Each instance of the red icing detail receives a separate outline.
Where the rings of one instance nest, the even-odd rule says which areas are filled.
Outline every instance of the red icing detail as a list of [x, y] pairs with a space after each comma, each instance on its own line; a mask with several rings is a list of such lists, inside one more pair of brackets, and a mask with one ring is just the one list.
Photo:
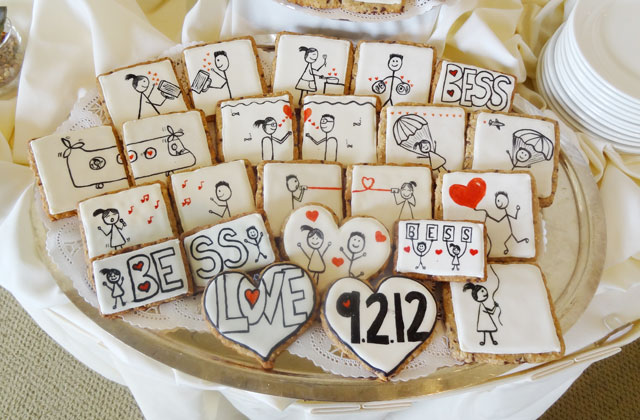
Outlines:
[[457, 72], [459, 71], [457, 70], [449, 70], [449, 72], [452, 76], [456, 76]]
[[138, 289], [142, 291], [147, 292], [150, 288], [150, 282], [148, 281], [146, 281], [138, 285]]
[[385, 242], [387, 238], [381, 231], [376, 231], [375, 236], [376, 243], [377, 242]]
[[453, 96], [454, 92], [454, 90], [447, 90], [447, 94], [450, 96]]
[[407, 246], [402, 249], [407, 253], [409, 253], [411, 249], [410, 246]]
[[313, 222], [315, 222], [317, 219], [319, 215], [319, 212], [316, 210], [310, 210], [306, 212], [306, 217]]
[[132, 268], [136, 271], [141, 271], [144, 265], [142, 261], [140, 261], [132, 266]]
[[287, 104], [283, 106], [283, 111], [287, 117], [292, 118], [292, 111], [291, 107]]
[[347, 298], [347, 300], [343, 301], [342, 304], [345, 308], [349, 308], [351, 303], [349, 298], [348, 300]]
[[449, 189], [449, 194], [454, 202], [459, 205], [475, 209], [484, 196], [486, 191], [486, 182], [481, 178], [473, 178], [468, 182], [466, 186], [459, 184], [452, 185]]
[[344, 262], [344, 259], [342, 258], [337, 257], [333, 257], [331, 261], [336, 267], [340, 267]]
[[441, 255], [443, 251], [442, 249], [436, 249], [435, 252], [437, 255]]
[[473, 257], [474, 256], [477, 254], [478, 254], [478, 250], [476, 249], [470, 249], [470, 253]]
[[245, 289], [244, 295], [246, 299], [249, 303], [252, 309], [260, 295], [260, 290], [258, 289], [251, 290], [247, 289], [246, 291]]
[[312, 109], [308, 108], [306, 108], [303, 113], [303, 117], [305, 122], [308, 120], [312, 113]]
[[362, 177], [361, 182], [364, 188], [367, 189], [371, 189], [375, 183], [375, 179], [370, 177]]

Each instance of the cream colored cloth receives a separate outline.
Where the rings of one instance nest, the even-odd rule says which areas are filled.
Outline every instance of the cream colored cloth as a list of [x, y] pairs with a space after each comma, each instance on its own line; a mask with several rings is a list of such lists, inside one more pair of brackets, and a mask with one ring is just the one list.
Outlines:
[[[0, 99], [0, 238], [1, 285], [11, 291], [41, 327], [80, 360], [105, 376], [129, 386], [147, 419], [193, 418], [235, 418], [240, 415], [225, 402], [223, 395], [246, 414], [256, 418], [300, 418], [309, 414], [309, 407], [287, 399], [249, 393], [206, 382], [174, 370], [135, 351], [103, 331], [72, 305], [56, 284], [37, 253], [34, 236], [29, 229], [34, 177], [25, 166], [28, 139], [52, 133], [66, 117], [74, 101], [95, 84], [95, 75], [157, 54], [175, 43], [195, 40], [212, 41], [228, 36], [271, 33], [283, 30], [325, 33], [357, 39], [404, 39], [431, 43], [446, 57], [501, 70], [518, 75], [520, 94], [542, 109], [545, 105], [540, 96], [533, 91], [535, 63], [543, 45], [568, 13], [569, 6], [559, 0], [448, 0], [447, 5], [405, 21], [372, 24], [322, 20], [266, 0], [140, 0], [141, 8], [134, 0], [8, 0], [10, 17], [29, 41], [17, 98]], [[634, 257], [640, 252], [640, 222], [639, 157], [618, 155], [609, 145], [595, 142], [582, 134], [572, 140], [580, 145], [602, 190], [609, 239], [607, 265], [601, 288], [579, 323], [565, 335], [569, 351], [582, 347], [609, 332], [601, 319], [614, 316], [622, 322], [640, 317], [639, 294], [640, 265]], [[428, 409], [431, 419], [475, 416], [490, 418], [535, 418], [557, 399], [581, 372], [584, 366], [569, 369], [536, 384], [518, 382], [498, 387], [417, 401], [412, 409], [395, 415], [382, 410], [366, 418], [422, 418]]]

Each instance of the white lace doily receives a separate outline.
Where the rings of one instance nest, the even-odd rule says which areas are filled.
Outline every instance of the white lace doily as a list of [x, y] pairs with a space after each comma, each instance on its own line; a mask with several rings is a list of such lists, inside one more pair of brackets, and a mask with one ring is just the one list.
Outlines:
[[[58, 269], [69, 278], [81, 297], [98, 309], [97, 297], [89, 280], [79, 225], [78, 217], [73, 217], [51, 222], [46, 215], [40, 202], [41, 196], [36, 188], [36, 204], [47, 231], [46, 238], [46, 250]], [[376, 377], [371, 372], [364, 368], [356, 361], [344, 355], [340, 349], [334, 346], [320, 325], [316, 323], [287, 349], [290, 353], [310, 360], [316, 365], [326, 371], [343, 376], [369, 378]], [[208, 327], [200, 311], [200, 295], [175, 300], [143, 311], [136, 311], [123, 315], [122, 319], [133, 325], [144, 328], [168, 330], [182, 327], [197, 332], [209, 332]], [[438, 368], [458, 364], [450, 355], [441, 320], [434, 327], [433, 337], [427, 348], [408, 364], [393, 380], [405, 381], [429, 375]], [[105, 124], [107, 120], [97, 89], [86, 92], [74, 105], [67, 120], [58, 127], [57, 132], [78, 130]], [[181, 57], [181, 50], [196, 43], [176, 45], [162, 55], [172, 58], [175, 62], [179, 77], [185, 81], [184, 67]], [[272, 53], [262, 50], [260, 57], [266, 74], [270, 74]]]

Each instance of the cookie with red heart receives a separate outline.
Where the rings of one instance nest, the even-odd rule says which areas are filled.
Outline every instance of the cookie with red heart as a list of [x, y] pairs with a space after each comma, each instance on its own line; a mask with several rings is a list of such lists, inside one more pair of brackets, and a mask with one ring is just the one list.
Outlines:
[[275, 358], [293, 341], [309, 327], [315, 317], [317, 301], [316, 289], [310, 275], [301, 267], [288, 261], [270, 265], [252, 278], [240, 271], [225, 271], [218, 274], [207, 284], [202, 297], [202, 307], [204, 316], [212, 331], [225, 345], [241, 353], [257, 359], [264, 369], [271, 369]]
[[294, 210], [286, 220], [283, 228], [281, 246], [284, 256], [307, 270], [322, 292], [334, 281], [344, 277], [353, 277], [365, 280], [381, 272], [387, 265], [391, 252], [391, 239], [389, 233], [383, 224], [373, 217], [354, 217], [346, 219], [340, 224], [337, 217], [329, 208], [319, 204], [308, 204]]

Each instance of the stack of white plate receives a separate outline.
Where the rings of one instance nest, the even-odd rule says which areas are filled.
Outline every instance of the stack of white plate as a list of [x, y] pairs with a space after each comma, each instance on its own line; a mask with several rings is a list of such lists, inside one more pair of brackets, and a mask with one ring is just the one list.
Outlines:
[[609, 140], [619, 152], [640, 153], [640, 0], [579, 0], [570, 17], [548, 42], [542, 51], [537, 70], [538, 88], [554, 111], [567, 123], [577, 129], [598, 138]]

